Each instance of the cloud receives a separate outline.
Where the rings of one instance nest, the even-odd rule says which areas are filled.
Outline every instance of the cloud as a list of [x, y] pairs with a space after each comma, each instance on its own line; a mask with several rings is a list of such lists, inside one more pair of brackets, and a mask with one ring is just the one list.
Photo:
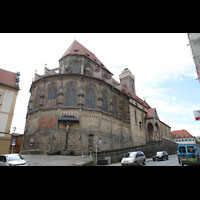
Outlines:
[[171, 121], [167, 121], [167, 123], [171, 125], [171, 127], [173, 127], [172, 131], [175, 130], [180, 130], [184, 129], [188, 131], [191, 135], [195, 136], [199, 136], [200, 134], [199, 128], [199, 124], [187, 124], [183, 122], [184, 123], [179, 123]]

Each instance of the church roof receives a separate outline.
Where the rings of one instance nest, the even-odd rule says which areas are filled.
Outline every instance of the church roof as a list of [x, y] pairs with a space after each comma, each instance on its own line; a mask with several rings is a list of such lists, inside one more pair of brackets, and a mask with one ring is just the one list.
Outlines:
[[105, 69], [107, 71], [110, 73], [111, 73], [93, 53], [86, 48], [81, 44], [78, 41], [74, 40], [73, 42], [67, 50], [63, 55], [60, 60], [68, 55], [83, 55], [85, 56]]
[[156, 108], [148, 108], [150, 109], [146, 109], [147, 114], [146, 115], [145, 117], [146, 119], [153, 118], [156, 116]]
[[148, 102], [144, 101], [134, 93], [127, 89], [129, 88], [125, 87], [125, 85], [122, 85], [122, 90], [128, 95], [136, 101], [142, 105], [147, 109], [152, 108], [146, 103]]

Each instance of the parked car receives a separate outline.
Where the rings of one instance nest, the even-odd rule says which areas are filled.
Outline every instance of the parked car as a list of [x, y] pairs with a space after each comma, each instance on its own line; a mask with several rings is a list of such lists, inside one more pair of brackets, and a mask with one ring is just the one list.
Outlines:
[[137, 166], [139, 164], [143, 164], [144, 166], [146, 162], [146, 158], [143, 152], [139, 151], [135, 151], [137, 152], [130, 152], [126, 153], [124, 157], [122, 158], [121, 163], [122, 166], [131, 166], [129, 165]]
[[2, 154], [4, 155], [0, 155], [0, 166], [27, 166], [27, 163], [25, 159], [24, 161], [24, 158], [19, 154]]
[[152, 156], [153, 161], [159, 160], [163, 160], [167, 159], [168, 161], [168, 153], [165, 151], [160, 151], [155, 154], [157, 155]]

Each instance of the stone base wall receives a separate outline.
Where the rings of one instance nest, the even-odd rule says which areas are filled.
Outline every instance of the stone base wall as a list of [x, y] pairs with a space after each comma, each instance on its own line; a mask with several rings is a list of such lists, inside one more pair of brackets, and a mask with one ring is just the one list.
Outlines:
[[[86, 155], [92, 154], [96, 151], [96, 147], [100, 151], [105, 151], [114, 149], [132, 147], [132, 140], [130, 130], [130, 123], [113, 117], [105, 113], [99, 112], [93, 110], [77, 109], [61, 109], [57, 111], [47, 111], [37, 113], [33, 113], [33, 116], [30, 115], [27, 121], [26, 131], [25, 131], [21, 153], [52, 154], [57, 154]], [[71, 123], [68, 134], [66, 130], [66, 125], [62, 122], [57, 121], [63, 115], [71, 115], [75, 116], [79, 119], [79, 123]]]
[[118, 149], [110, 151], [98, 152], [98, 160], [105, 159], [103, 158], [111, 156], [111, 162], [120, 162], [122, 158], [127, 152], [140, 151], [144, 152], [146, 158], [150, 158], [154, 155], [155, 155], [157, 151], [164, 151], [168, 152], [169, 155], [172, 155], [177, 153], [177, 144], [171, 141], [163, 139], [162, 141], [158, 141], [146, 144], [146, 145], [132, 147], [130, 148]]

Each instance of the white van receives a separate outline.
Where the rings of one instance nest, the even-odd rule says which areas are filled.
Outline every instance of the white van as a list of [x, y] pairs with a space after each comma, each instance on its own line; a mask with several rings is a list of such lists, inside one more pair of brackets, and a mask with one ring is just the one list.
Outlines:
[[141, 164], [145, 165], [146, 161], [146, 158], [143, 152], [139, 151], [135, 151], [137, 152], [130, 152], [126, 153], [124, 157], [122, 158], [121, 162], [121, 166], [129, 166], [131, 165], [136, 166], [140, 164]]

